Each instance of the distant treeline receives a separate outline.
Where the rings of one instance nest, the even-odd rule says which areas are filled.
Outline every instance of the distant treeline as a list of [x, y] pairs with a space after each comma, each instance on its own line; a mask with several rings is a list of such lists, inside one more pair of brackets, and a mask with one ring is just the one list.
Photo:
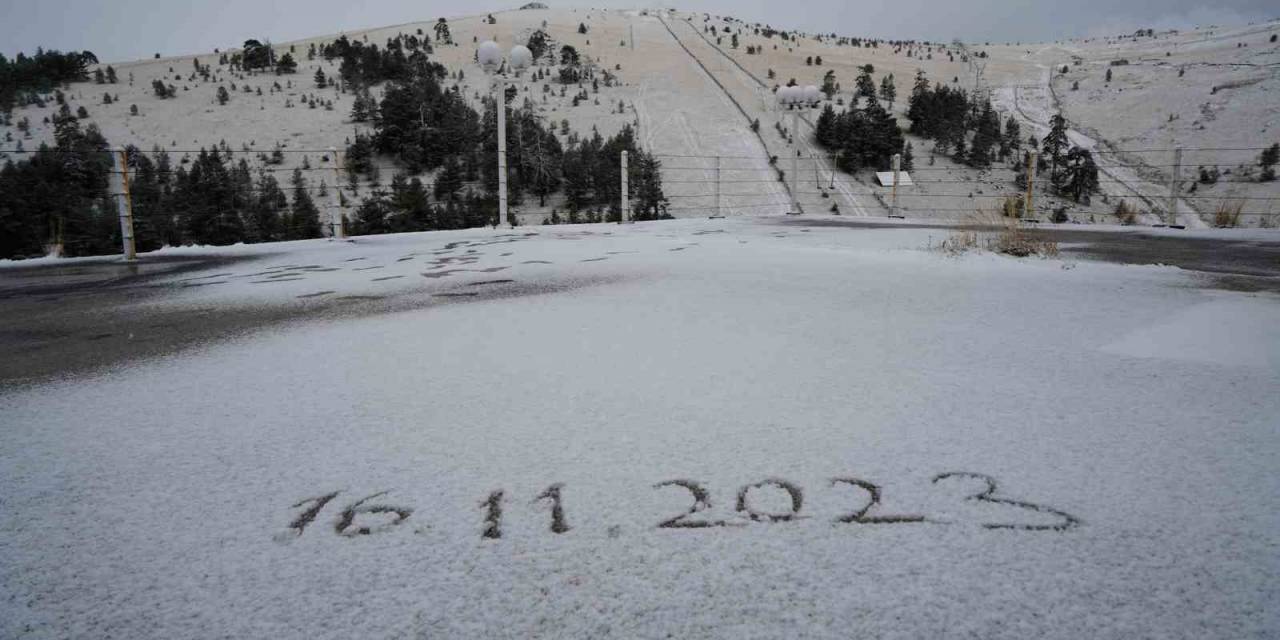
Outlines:
[[119, 233], [114, 202], [109, 196], [109, 173], [112, 163], [106, 140], [94, 125], [83, 128], [64, 104], [62, 112], [54, 118], [56, 146], [51, 148], [46, 145], [27, 159], [16, 163], [7, 160], [0, 170], [0, 258], [29, 257], [44, 255], [47, 246], [61, 242], [67, 255], [90, 255], [110, 252], [119, 247]]
[[[357, 134], [346, 152], [347, 185], [325, 184], [296, 169], [283, 185], [276, 175], [283, 153], [242, 155], [225, 144], [175, 159], [158, 148], [146, 153], [130, 146], [127, 153], [136, 244], [139, 251], [190, 244], [223, 245], [314, 238], [324, 235], [335, 207], [342, 209], [353, 234], [464, 228], [498, 223], [497, 100], [485, 100], [482, 115], [465, 103], [456, 86], [445, 88], [448, 70], [428, 59], [429, 39], [399, 35], [384, 49], [341, 38], [308, 54], [341, 57], [343, 82], [357, 95], [355, 119], [373, 125], [371, 134]], [[110, 178], [116, 169], [107, 141], [92, 123], [86, 127], [65, 104], [53, 120], [56, 144], [4, 159], [0, 172], [0, 258], [31, 257], [54, 251], [71, 256], [116, 253], [120, 245], [117, 202]], [[543, 207], [551, 195], [563, 194], [569, 221], [616, 220], [620, 214], [620, 152], [630, 153], [631, 219], [668, 218], [659, 162], [638, 147], [631, 127], [606, 140], [597, 132], [582, 140], [561, 120], [559, 130], [536, 117], [529, 101], [512, 109], [507, 134], [510, 205], [519, 207], [531, 195]], [[33, 59], [20, 57], [23, 81], [14, 92], [50, 90], [59, 82], [89, 80], [85, 67], [92, 54], [41, 53], [37, 58], [52, 72], [32, 74]], [[252, 68], [271, 68], [270, 46], [250, 41], [246, 49]], [[398, 168], [388, 188], [383, 187], [379, 167], [390, 161]], [[368, 91], [371, 82], [387, 82], [380, 102]], [[430, 190], [417, 174], [436, 172]], [[239, 53], [235, 64], [245, 66], [246, 57]]]
[[[409, 174], [439, 169], [432, 195], [447, 207], [450, 203], [467, 202], [465, 209], [480, 209], [489, 220], [497, 214], [497, 99], [485, 99], [483, 116], [466, 104], [455, 88], [441, 85], [448, 72], [435, 62], [412, 62], [408, 79], [389, 81], [380, 102], [357, 104], [362, 111], [352, 117], [372, 121], [374, 133], [357, 136], [347, 151], [347, 166], [354, 185], [359, 175], [377, 181], [377, 156], [390, 157]], [[631, 218], [641, 220], [667, 217], [659, 161], [639, 148], [630, 125], [606, 141], [597, 131], [583, 141], [562, 119], [559, 133], [569, 142], [564, 146], [551, 127], [535, 115], [528, 100], [521, 106], [511, 108], [507, 129], [508, 191], [510, 205], [520, 205], [527, 194], [538, 198], [542, 207], [549, 196], [562, 192], [570, 214], [603, 208], [615, 220], [620, 213], [620, 153], [625, 150], [630, 155], [629, 180], [633, 194]], [[375, 193], [374, 203], [357, 216], [357, 226], [371, 233], [387, 227], [380, 220], [396, 218], [395, 213], [377, 202], [396, 202], [395, 194]], [[430, 217], [405, 214], [400, 218], [426, 220]], [[510, 88], [507, 99], [514, 98], [515, 88]]]
[[20, 52], [12, 61], [0, 53], [0, 110], [9, 111], [19, 102], [18, 98], [22, 92], [47, 93], [66, 82], [83, 81], [88, 79], [87, 65], [99, 63], [95, 55], [87, 51], [62, 53], [58, 51], [37, 49], [36, 55], [29, 57]]

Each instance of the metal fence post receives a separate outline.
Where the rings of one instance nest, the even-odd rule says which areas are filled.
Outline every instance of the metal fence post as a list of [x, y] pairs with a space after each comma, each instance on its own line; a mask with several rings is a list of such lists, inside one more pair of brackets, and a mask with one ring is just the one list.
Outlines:
[[1182, 161], [1182, 149], [1177, 147], [1174, 151], [1174, 159], [1170, 183], [1170, 190], [1168, 204], [1168, 227], [1179, 227], [1177, 221], [1177, 203], [1180, 178], [1180, 172]]
[[1024, 200], [1024, 208], [1023, 219], [1029, 219], [1032, 217], [1034, 210], [1033, 193], [1034, 195], [1034, 185], [1036, 174], [1038, 154], [1034, 151], [1027, 154], [1026, 167], [1026, 192]]
[[716, 160], [715, 183], [715, 217], [723, 217], [722, 207], [721, 168], [721, 157], [717, 155]]
[[335, 240], [341, 240], [345, 239], [344, 214], [341, 207], [342, 197], [341, 193], [342, 171], [343, 166], [340, 155], [336, 148], [331, 147], [330, 151], [333, 159], [335, 172], [335, 180], [333, 209], [333, 213], [331, 217], [332, 229], [332, 235]]
[[621, 207], [619, 215], [619, 224], [626, 222], [629, 205], [629, 187], [628, 152], [624, 149], [621, 153], [620, 165], [621, 169]]
[[892, 197], [891, 212], [891, 217], [899, 217], [898, 194], [898, 187], [900, 176], [900, 170], [901, 154], [894, 154], [891, 159], [891, 163], [893, 175]]

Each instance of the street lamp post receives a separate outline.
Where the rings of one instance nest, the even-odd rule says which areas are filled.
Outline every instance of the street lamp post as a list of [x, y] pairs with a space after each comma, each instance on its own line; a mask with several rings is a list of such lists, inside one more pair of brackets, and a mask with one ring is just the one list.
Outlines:
[[508, 210], [508, 178], [506, 144], [506, 99], [507, 79], [506, 74], [508, 68], [517, 75], [532, 64], [532, 54], [528, 48], [522, 45], [517, 45], [511, 49], [507, 66], [503, 64], [502, 50], [496, 42], [487, 41], [481, 44], [477, 52], [477, 58], [485, 72], [494, 76], [494, 86], [497, 92], [496, 97], [499, 181], [498, 190], [499, 205], [498, 220], [495, 227], [505, 219], [510, 222]]

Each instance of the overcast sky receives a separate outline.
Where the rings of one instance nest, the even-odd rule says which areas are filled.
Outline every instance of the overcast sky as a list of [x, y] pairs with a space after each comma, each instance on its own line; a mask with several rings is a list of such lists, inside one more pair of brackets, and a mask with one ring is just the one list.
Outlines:
[[[524, 2], [457, 0], [0, 0], [0, 50], [9, 56], [38, 47], [94, 51], [103, 61], [131, 60], [153, 54], [180, 55], [236, 46], [252, 36], [279, 42], [347, 30], [379, 26], [514, 7]], [[803, 1], [709, 0], [674, 3], [681, 9], [731, 15], [780, 27], [854, 35], [948, 41], [957, 37], [970, 41], [1043, 41], [1079, 35], [1127, 32], [1142, 26], [1157, 28], [1254, 22], [1280, 17], [1275, 0], [1223, 0], [1210, 4], [1202, 0], [1059, 0], [1055, 2], [1003, 0], [807, 0]], [[590, 6], [624, 8], [660, 6], [604, 0], [575, 2], [545, 1], [552, 6]]]

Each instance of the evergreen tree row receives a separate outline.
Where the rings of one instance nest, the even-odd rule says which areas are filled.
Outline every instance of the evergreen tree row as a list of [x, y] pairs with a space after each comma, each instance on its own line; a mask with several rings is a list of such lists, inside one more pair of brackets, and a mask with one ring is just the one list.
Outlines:
[[853, 105], [843, 113], [837, 114], [829, 104], [825, 106], [815, 125], [816, 141], [820, 146], [837, 154], [837, 166], [844, 171], [853, 173], [865, 168], [876, 170], [888, 170], [893, 154], [903, 153], [903, 170], [910, 170], [912, 165], [910, 146], [905, 144], [905, 140], [896, 120], [875, 98], [866, 101], [864, 107], [860, 109]]
[[[140, 251], [187, 244], [223, 245], [314, 238], [322, 236], [321, 215], [312, 195], [326, 197], [327, 185], [310, 186], [300, 170], [295, 170], [288, 185], [282, 187], [271, 170], [252, 171], [246, 158], [233, 163], [230, 154], [213, 149], [182, 160], [175, 169], [168, 154], [158, 149], [149, 155], [131, 147], [127, 149], [136, 248]], [[0, 170], [0, 258], [33, 257], [55, 250], [70, 256], [118, 253], [120, 236], [116, 195], [110, 189], [110, 175], [117, 167], [104, 139], [93, 124], [82, 130], [76, 118], [63, 114], [56, 120], [56, 147], [43, 146], [28, 159], [15, 162], [8, 160]]]
[[387, 81], [409, 81], [414, 73], [410, 70], [426, 61], [426, 57], [433, 49], [427, 36], [401, 35], [387, 39], [385, 48], [381, 49], [375, 44], [367, 44], [358, 40], [353, 41], [344, 36], [309, 52], [308, 57], [313, 59], [317, 52], [327, 61], [339, 60], [339, 72], [343, 81], [352, 86], [367, 86]]
[[8, 112], [18, 103], [20, 94], [27, 92], [46, 94], [64, 83], [89, 80], [87, 68], [91, 64], [98, 64], [98, 59], [89, 51], [64, 53], [54, 50], [37, 49], [36, 55], [29, 57], [20, 52], [12, 61], [0, 52], [0, 111]]
[[940, 84], [933, 86], [922, 71], [918, 71], [906, 114], [911, 121], [911, 133], [933, 140], [939, 153], [950, 153], [957, 162], [980, 168], [989, 166], [995, 160], [1006, 160], [1022, 147], [1020, 126], [1011, 115], [1002, 129], [1000, 120], [989, 101], [974, 99], [963, 90]]
[[8, 159], [0, 169], [0, 258], [35, 257], [59, 249], [66, 255], [88, 255], [111, 252], [113, 237], [118, 248], [119, 233], [114, 200], [110, 200], [108, 186], [112, 160], [107, 150], [107, 142], [94, 124], [82, 129], [78, 120], [65, 109], [55, 119], [55, 147], [44, 145], [27, 159], [17, 162]]

